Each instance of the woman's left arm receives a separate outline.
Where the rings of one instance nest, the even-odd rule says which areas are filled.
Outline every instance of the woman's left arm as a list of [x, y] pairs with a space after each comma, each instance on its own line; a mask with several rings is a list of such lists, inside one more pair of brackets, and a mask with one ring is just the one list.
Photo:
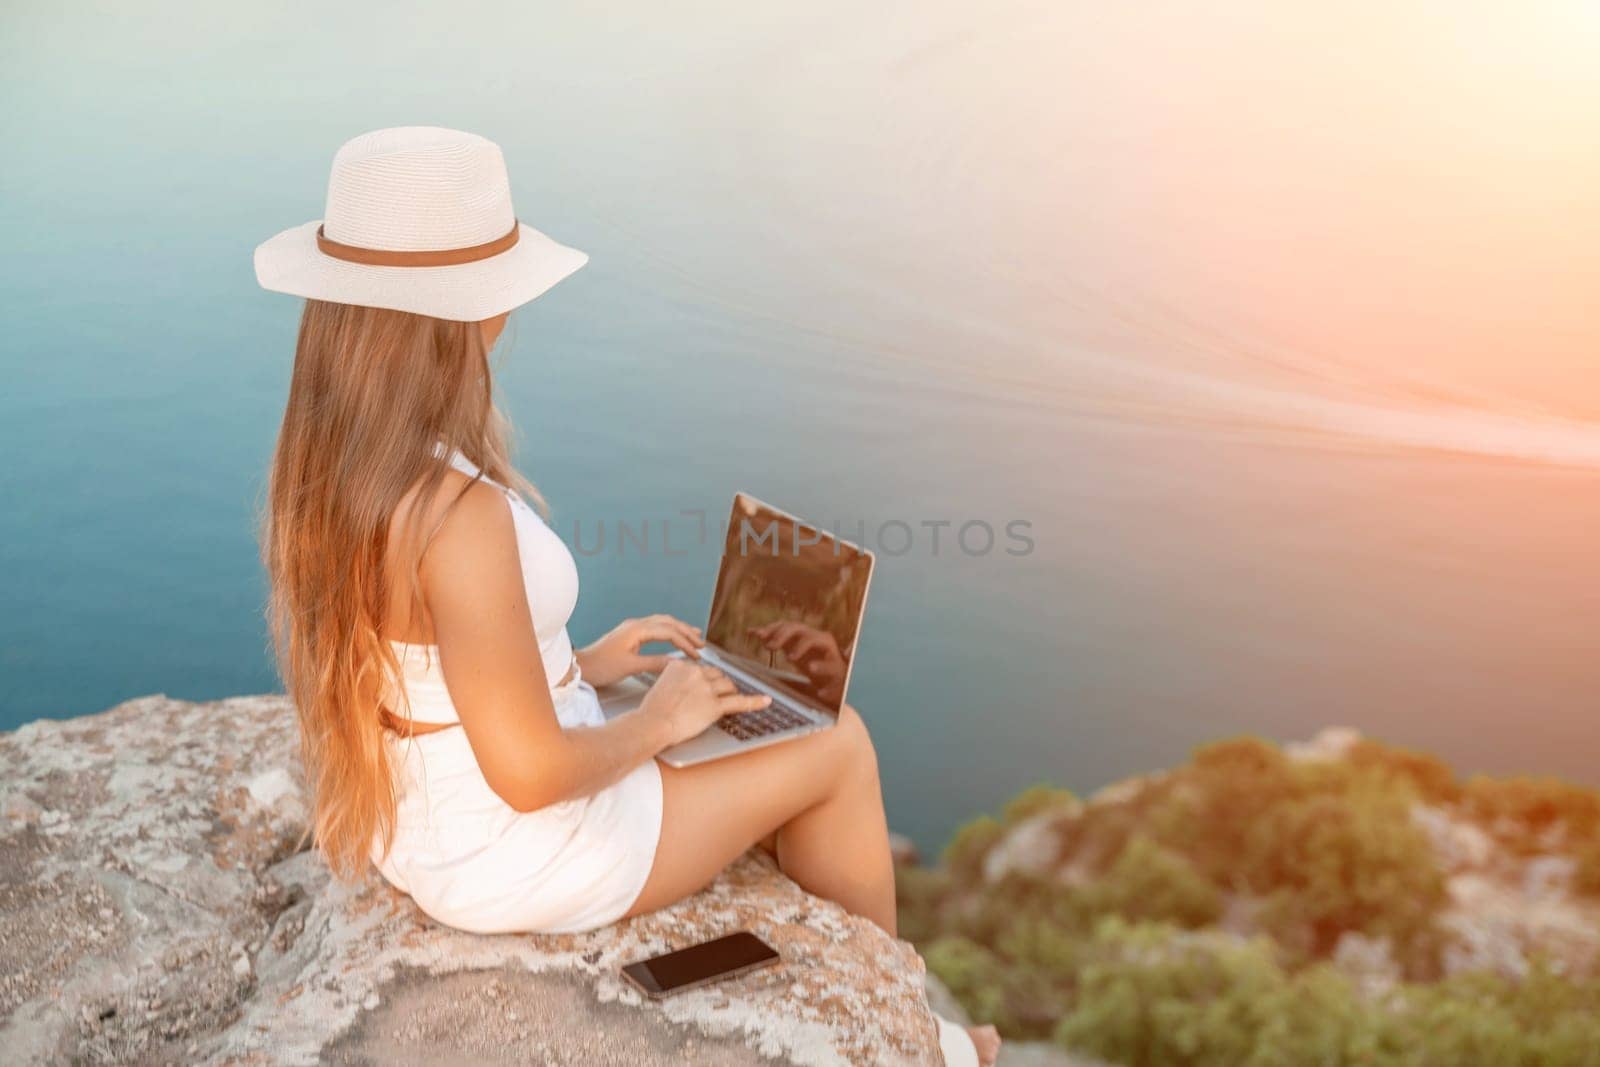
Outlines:
[[655, 643], [671, 644], [691, 659], [698, 659], [698, 649], [705, 644], [700, 629], [668, 615], [658, 614], [646, 617], [625, 620], [604, 636], [574, 654], [583, 678], [595, 687], [605, 687], [636, 673], [663, 670], [672, 657], [669, 653], [647, 654], [642, 651], [644, 645]]

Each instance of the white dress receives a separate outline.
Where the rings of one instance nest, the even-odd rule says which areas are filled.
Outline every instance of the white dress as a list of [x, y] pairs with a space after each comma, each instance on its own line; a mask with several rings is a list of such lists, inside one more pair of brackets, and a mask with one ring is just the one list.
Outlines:
[[[660, 771], [653, 759], [645, 761], [616, 783], [593, 794], [525, 813], [511, 808], [488, 786], [461, 727], [407, 737], [384, 732], [398, 779], [397, 821], [388, 855], [375, 840], [371, 856], [382, 875], [439, 923], [474, 932], [577, 932], [606, 925], [622, 917], [637, 898], [651, 870], [660, 833], [663, 800]], [[574, 663], [566, 626], [577, 597], [577, 571], [569, 550], [519, 494], [501, 485], [512, 510], [523, 576], [548, 679], [561, 679]], [[422, 723], [460, 722], [438, 663], [437, 646], [391, 642], [400, 661], [403, 693], [391, 684], [386, 702], [396, 713]], [[566, 729], [588, 728], [605, 722], [594, 688], [574, 671], [574, 679], [550, 690], [559, 722]], [[450, 464], [471, 477], [481, 473], [460, 451], [453, 451]]]

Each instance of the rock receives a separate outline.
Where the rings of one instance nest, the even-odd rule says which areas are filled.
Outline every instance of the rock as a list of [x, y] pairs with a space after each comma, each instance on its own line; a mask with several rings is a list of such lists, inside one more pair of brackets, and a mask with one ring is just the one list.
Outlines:
[[1565, 898], [1571, 888], [1577, 868], [1576, 860], [1569, 856], [1539, 856], [1529, 860], [1524, 867], [1522, 892], [1531, 899], [1559, 900]]
[[1290, 759], [1303, 762], [1329, 762], [1343, 759], [1363, 739], [1360, 731], [1347, 727], [1329, 727], [1320, 731], [1309, 741], [1291, 742], [1283, 746]]
[[920, 863], [920, 853], [915, 843], [909, 838], [901, 834], [890, 833], [890, 848], [893, 861], [896, 866], [914, 866]]
[[993, 884], [1014, 873], [1041, 874], [1054, 868], [1061, 859], [1061, 842], [1057, 827], [1061, 817], [1055, 812], [1045, 812], [1025, 819], [1008, 829], [1005, 835], [984, 855], [983, 876], [986, 883]]
[[[1025, 1041], [1003, 1040], [997, 1067], [1102, 1067], [1101, 1062], [1046, 1041]], [[971, 1026], [971, 1018], [959, 1002], [938, 977], [930, 973], [925, 978], [929, 1003], [937, 1013], [962, 1026]]]
[[1438, 807], [1418, 803], [1412, 807], [1412, 820], [1426, 834], [1443, 869], [1448, 873], [1484, 869], [1495, 856], [1497, 851], [1492, 837], [1477, 825]]
[[1402, 979], [1401, 969], [1394, 957], [1388, 937], [1370, 937], [1354, 931], [1346, 931], [1339, 938], [1332, 956], [1333, 964], [1352, 979], [1367, 997], [1375, 999], [1388, 994]]
[[928, 1001], [932, 1010], [950, 1021], [963, 1026], [971, 1026], [971, 1018], [959, 1001], [943, 982], [932, 971], [924, 975], [924, 984]]
[[1480, 874], [1462, 874], [1448, 880], [1451, 903], [1441, 917], [1441, 924], [1452, 936], [1444, 952], [1444, 967], [1448, 974], [1487, 970], [1515, 979], [1527, 974], [1532, 957], [1543, 957], [1560, 973], [1593, 974], [1600, 965], [1600, 907], [1591, 900], [1581, 900], [1562, 895], [1527, 896], [1520, 886]]
[[[0, 739], [0, 1015], [0, 1041], [7, 1062], [366, 1063], [375, 1062], [821, 1064], [938, 1063], [937, 1033], [923, 986], [924, 967], [911, 947], [793, 885], [759, 849], [735, 863], [705, 891], [666, 910], [586, 935], [490, 937], [460, 933], [432, 922], [374, 874], [349, 885], [332, 879], [316, 853], [301, 850], [307, 810], [297, 763], [293, 709], [283, 696], [249, 697], [197, 704], [154, 695], [88, 718], [31, 724]], [[741, 928], [754, 929], [783, 953], [780, 966], [659, 1002], [645, 1000], [622, 981], [617, 970], [625, 962]]]
[[1576, 862], [1571, 856], [1542, 855], [1523, 861], [1511, 851], [1496, 844], [1495, 836], [1460, 812], [1418, 803], [1412, 810], [1413, 821], [1425, 831], [1446, 877], [1450, 900], [1439, 921], [1449, 937], [1442, 961], [1448, 974], [1485, 970], [1515, 979], [1524, 976], [1535, 956], [1546, 958], [1555, 969], [1574, 974], [1592, 974], [1600, 964], [1600, 905], [1571, 891]]
[[1106, 785], [1093, 793], [1088, 799], [1088, 805], [1093, 806], [1114, 805], [1124, 803], [1137, 797], [1149, 788], [1165, 778], [1165, 774], [1160, 772], [1150, 774], [1135, 776]]
[[996, 1067], [1104, 1067], [1103, 1061], [1088, 1058], [1078, 1053], [1070, 1052], [1050, 1042], [1038, 1041], [1004, 1041]]

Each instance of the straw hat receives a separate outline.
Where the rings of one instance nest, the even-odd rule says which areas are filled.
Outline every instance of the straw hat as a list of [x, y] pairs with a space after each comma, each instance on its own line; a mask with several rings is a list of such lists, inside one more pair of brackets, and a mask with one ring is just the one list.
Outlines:
[[471, 133], [436, 127], [400, 127], [371, 131], [346, 142], [333, 157], [324, 217], [284, 231], [255, 247], [254, 263], [257, 280], [266, 289], [320, 300], [393, 309], [453, 320], [476, 321], [490, 318], [536, 298], [588, 262], [587, 254], [565, 246], [515, 219], [504, 158], [496, 143]]

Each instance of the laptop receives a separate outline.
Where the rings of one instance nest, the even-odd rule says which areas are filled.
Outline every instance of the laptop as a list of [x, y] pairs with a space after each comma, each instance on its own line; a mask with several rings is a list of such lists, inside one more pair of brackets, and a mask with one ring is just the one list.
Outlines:
[[[695, 737], [664, 750], [656, 757], [673, 767], [689, 766], [803, 736], [834, 726], [842, 707], [854, 661], [874, 560], [874, 554], [741, 492], [735, 495], [699, 657], [725, 672], [742, 692], [771, 695], [772, 703], [762, 710], [726, 716]], [[609, 718], [637, 708], [655, 677], [644, 673], [600, 692], [602, 709]]]

